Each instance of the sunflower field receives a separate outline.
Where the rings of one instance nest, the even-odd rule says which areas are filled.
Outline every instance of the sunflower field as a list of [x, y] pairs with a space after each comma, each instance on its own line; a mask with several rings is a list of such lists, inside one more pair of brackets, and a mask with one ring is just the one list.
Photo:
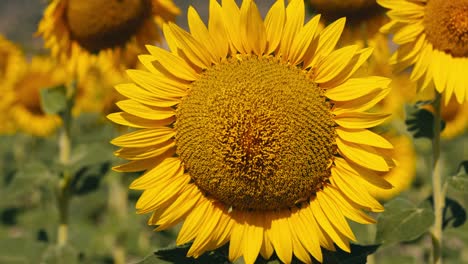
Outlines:
[[254, 264], [278, 263], [371, 264], [468, 263], [468, 129], [468, 0], [1, 0], [0, 13], [0, 264], [126, 264], [193, 264]]

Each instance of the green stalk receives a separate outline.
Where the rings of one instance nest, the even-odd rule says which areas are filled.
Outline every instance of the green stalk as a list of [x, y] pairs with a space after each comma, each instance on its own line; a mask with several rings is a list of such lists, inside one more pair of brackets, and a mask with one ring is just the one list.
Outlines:
[[72, 83], [67, 86], [67, 98], [68, 102], [65, 111], [62, 116], [63, 125], [59, 135], [59, 161], [63, 167], [62, 178], [59, 184], [57, 197], [58, 201], [59, 219], [59, 223], [57, 237], [57, 243], [61, 246], [66, 245], [68, 238], [68, 222], [69, 206], [71, 195], [70, 190], [70, 186], [72, 179], [72, 175], [68, 166], [69, 166], [71, 153], [71, 122], [72, 120], [71, 109], [73, 105], [74, 89], [74, 83]]
[[442, 243], [443, 235], [442, 231], [443, 223], [443, 211], [445, 200], [445, 192], [442, 183], [440, 151], [441, 118], [441, 94], [436, 92], [436, 96], [433, 103], [434, 111], [434, 121], [432, 147], [433, 154], [432, 175], [434, 210], [435, 220], [432, 229], [433, 260], [433, 264], [442, 264], [442, 259], [441, 255], [442, 251]]
[[65, 126], [61, 132], [59, 138], [59, 154], [60, 162], [65, 168], [63, 172], [63, 177], [59, 184], [58, 196], [59, 222], [58, 232], [57, 243], [62, 246], [66, 244], [68, 239], [68, 219], [69, 205], [70, 195], [69, 190], [71, 179], [71, 175], [68, 168], [66, 168], [70, 160], [71, 144], [70, 138], [69, 131]]

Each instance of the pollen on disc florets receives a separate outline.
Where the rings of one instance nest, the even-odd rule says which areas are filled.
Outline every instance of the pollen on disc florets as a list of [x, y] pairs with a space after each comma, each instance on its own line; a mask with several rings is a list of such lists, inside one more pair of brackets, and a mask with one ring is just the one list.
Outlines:
[[330, 175], [329, 165], [336, 151], [334, 123], [330, 110], [330, 106], [319, 87], [300, 69], [285, 64], [274, 58], [258, 58], [254, 56], [244, 55], [207, 69], [200, 78], [192, 83], [189, 93], [179, 105], [176, 114], [176, 136], [177, 152], [195, 184], [207, 195], [227, 205], [238, 209], [253, 210], [270, 210], [287, 208], [306, 200], [319, 190]]
[[104, 49], [119, 46], [123, 46], [139, 29], [150, 14], [151, 10], [151, 0], [68, 0], [65, 13], [67, 22], [71, 33], [71, 38], [75, 40], [84, 48], [90, 52], [97, 52]]
[[437, 49], [445, 52], [455, 57], [468, 57], [468, 0], [429, 0], [426, 7], [424, 21], [425, 27], [425, 31], [428, 41]]

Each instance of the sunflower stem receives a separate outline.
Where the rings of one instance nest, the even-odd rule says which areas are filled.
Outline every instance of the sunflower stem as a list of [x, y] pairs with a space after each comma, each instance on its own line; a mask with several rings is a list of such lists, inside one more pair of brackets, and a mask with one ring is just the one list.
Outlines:
[[61, 165], [63, 166], [62, 177], [59, 183], [57, 196], [59, 215], [59, 223], [57, 241], [58, 245], [61, 246], [66, 245], [68, 238], [68, 222], [69, 204], [71, 196], [70, 187], [72, 179], [72, 175], [68, 166], [69, 166], [71, 153], [71, 122], [72, 118], [71, 114], [71, 110], [73, 103], [75, 84], [73, 83], [67, 86], [67, 108], [62, 115], [62, 120], [63, 124], [59, 136], [59, 160]]
[[65, 168], [63, 171], [63, 176], [59, 183], [58, 198], [59, 220], [58, 234], [57, 241], [58, 245], [66, 245], [68, 238], [68, 221], [69, 201], [70, 197], [69, 190], [71, 179], [71, 175], [69, 170], [67, 167], [70, 159], [71, 145], [69, 131], [66, 127], [63, 127], [59, 137], [59, 154], [60, 162]]
[[442, 246], [443, 210], [445, 199], [445, 192], [442, 186], [441, 164], [440, 153], [441, 116], [441, 94], [437, 92], [433, 103], [434, 111], [434, 121], [432, 146], [433, 152], [432, 176], [433, 192], [433, 202], [435, 219], [432, 231], [433, 259], [433, 264], [442, 264], [442, 256], [441, 258]]

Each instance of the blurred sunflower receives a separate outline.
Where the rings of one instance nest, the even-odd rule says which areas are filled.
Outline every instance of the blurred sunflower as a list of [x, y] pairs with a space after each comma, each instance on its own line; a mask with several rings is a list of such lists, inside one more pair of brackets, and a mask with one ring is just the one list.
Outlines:
[[388, 173], [381, 173], [383, 178], [393, 185], [393, 189], [387, 189], [377, 188], [371, 184], [367, 184], [371, 195], [380, 200], [388, 200], [396, 196], [410, 187], [416, 175], [416, 155], [413, 144], [410, 138], [400, 135], [402, 136], [395, 136], [387, 137], [394, 147], [394, 149], [386, 151], [393, 152], [387, 154], [394, 157], [398, 165]]
[[400, 45], [390, 60], [397, 65], [397, 69], [403, 69], [412, 66], [411, 80], [420, 82], [417, 88], [424, 89], [433, 82], [437, 91], [445, 94], [445, 103], [447, 103], [454, 94], [459, 103], [468, 100], [468, 89], [466, 85], [468, 78], [464, 72], [468, 72], [468, 0], [454, 0], [450, 1], [442, 0], [377, 0], [378, 3], [384, 7], [392, 9], [386, 13], [392, 21], [380, 28], [382, 32], [394, 34], [393, 41]]
[[18, 77], [5, 89], [4, 102], [2, 106], [2, 111], [5, 112], [9, 119], [13, 121], [17, 129], [26, 133], [38, 136], [46, 136], [52, 133], [60, 123], [60, 118], [55, 115], [47, 115], [42, 109], [40, 99], [40, 93], [41, 89], [46, 89], [63, 84], [66, 80], [66, 73], [62, 68], [57, 66], [53, 60], [49, 58], [38, 57], [34, 57], [29, 65], [28, 63], [18, 74]]
[[377, 4], [375, 0], [309, 0], [305, 2], [309, 5], [311, 10], [321, 14], [326, 24], [327, 24], [340, 17], [347, 17], [347, 24], [342, 34], [341, 42], [345, 44], [349, 44], [359, 40], [366, 42], [379, 32], [379, 28], [389, 20], [385, 16], [384, 9]]
[[128, 81], [128, 77], [106, 57], [100, 57], [91, 64], [79, 71], [77, 75], [77, 92], [75, 106], [73, 110], [74, 115], [77, 115], [82, 112], [90, 112], [107, 114], [116, 111], [115, 101], [122, 99], [121, 95], [117, 93], [113, 87], [117, 84]]
[[116, 63], [134, 67], [135, 55], [139, 53], [145, 44], [159, 42], [161, 37], [158, 29], [165, 21], [172, 20], [180, 11], [171, 0], [52, 0], [44, 13], [44, 18], [39, 22], [38, 34], [42, 35], [45, 40], [45, 46], [51, 49], [53, 55], [68, 62], [74, 70], [81, 67], [85, 67], [91, 54], [98, 54], [111, 57]]
[[286, 8], [283, 0], [279, 0], [273, 5], [263, 21], [254, 1], [245, 0], [239, 8], [233, 0], [224, 0], [221, 5], [212, 0], [207, 28], [193, 8], [188, 9], [190, 34], [171, 22], [162, 27], [171, 52], [152, 46], [146, 46], [151, 54], [138, 57], [147, 70], [128, 70], [132, 82], [116, 86], [117, 90], [128, 99], [116, 103], [123, 111], [108, 116], [113, 122], [140, 129], [114, 139], [112, 143], [122, 148], [114, 154], [131, 162], [115, 167], [117, 171], [147, 171], [132, 183], [130, 188], [144, 191], [136, 205], [139, 213], [153, 212], [148, 224], [158, 225], [157, 230], [166, 229], [184, 221], [176, 242], [180, 245], [193, 241], [187, 256], [197, 257], [230, 241], [229, 258], [232, 262], [242, 256], [246, 263], [254, 263], [259, 254], [268, 260], [274, 251], [282, 262], [291, 263], [293, 254], [304, 263], [311, 263], [313, 258], [322, 262], [321, 246], [332, 251], [337, 246], [346, 251], [350, 251], [349, 241], [355, 239], [346, 219], [365, 224], [375, 222], [361, 210], [378, 212], [384, 209], [368, 192], [363, 182], [369, 182], [385, 190], [392, 186], [378, 174], [390, 170], [393, 161], [383, 152], [393, 146], [382, 137], [367, 129], [386, 121], [388, 114], [366, 112], [388, 93], [389, 79], [375, 76], [350, 78], [370, 55], [372, 50], [349, 46], [334, 51], [346, 19], [339, 19], [321, 31], [317, 30], [320, 16], [316, 16], [304, 25], [304, 1], [292, 0]]
[[326, 25], [338, 17], [346, 16], [347, 20], [347, 24], [344, 29], [340, 41], [342, 45], [348, 45], [355, 44], [361, 47], [369, 47], [373, 48], [373, 52], [367, 63], [365, 63], [358, 74], [365, 76], [369, 74], [383, 76], [393, 79], [390, 85], [391, 90], [388, 96], [378, 104], [384, 112], [392, 113], [393, 118], [403, 118], [404, 112], [404, 103], [410, 102], [415, 96], [415, 86], [409, 79], [409, 74], [395, 74], [392, 69], [389, 63], [390, 53], [387, 36], [379, 32], [380, 27], [387, 23], [388, 19], [385, 15], [384, 9], [374, 0], [308, 0], [307, 2], [311, 9], [322, 14]]
[[0, 84], [5, 85], [4, 81], [10, 81], [15, 79], [15, 77], [24, 63], [24, 59], [23, 55], [21, 51], [17, 46], [0, 34]]
[[0, 99], [0, 110], [3, 114], [0, 115], [0, 134], [10, 133], [14, 132], [14, 124], [11, 119], [9, 119], [5, 112], [11, 100], [11, 96], [6, 94], [6, 87], [17, 78], [21, 68], [25, 66], [24, 58], [22, 52], [17, 46], [0, 34], [0, 92], [2, 95]]

